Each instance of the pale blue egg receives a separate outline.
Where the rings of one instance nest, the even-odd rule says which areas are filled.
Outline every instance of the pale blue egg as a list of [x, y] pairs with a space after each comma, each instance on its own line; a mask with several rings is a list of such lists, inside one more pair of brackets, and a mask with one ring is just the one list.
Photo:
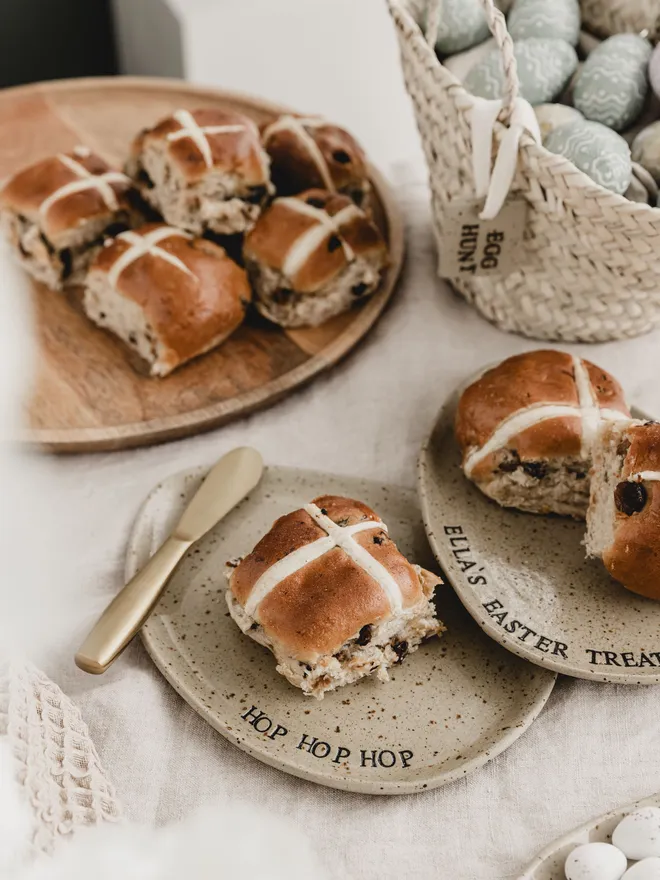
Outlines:
[[619, 34], [607, 39], [589, 55], [576, 79], [573, 92], [573, 102], [586, 118], [604, 124], [618, 132], [632, 125], [642, 112], [649, 89], [647, 73], [652, 50], [650, 43], [646, 39], [634, 34]]
[[508, 29], [512, 38], [516, 41], [533, 37], [542, 37], [562, 39], [573, 45], [577, 45], [580, 34], [581, 14], [578, 0], [516, 0], [509, 15], [508, 22]]
[[552, 130], [543, 141], [543, 146], [551, 152], [564, 156], [601, 186], [619, 194], [624, 194], [630, 185], [632, 178], [632, 164], [630, 148], [625, 140], [609, 128], [599, 123], [586, 120], [575, 120]]
[[[544, 38], [529, 38], [515, 44], [514, 49], [518, 70], [521, 96], [534, 105], [552, 102], [564, 89], [573, 75], [578, 65], [578, 58], [574, 48], [564, 40]], [[466, 89], [477, 96], [489, 99], [502, 98], [504, 90], [504, 77], [501, 52], [495, 49], [470, 70], [464, 81]]]
[[488, 24], [480, 0], [442, 0], [442, 14], [436, 49], [439, 55], [445, 56], [461, 52], [484, 41], [489, 38], [490, 34]]

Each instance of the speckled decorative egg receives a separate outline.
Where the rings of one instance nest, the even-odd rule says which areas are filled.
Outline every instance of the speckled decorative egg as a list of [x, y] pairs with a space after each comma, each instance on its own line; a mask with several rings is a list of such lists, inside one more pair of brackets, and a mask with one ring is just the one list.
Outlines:
[[660, 99], [660, 44], [658, 44], [652, 54], [649, 65], [649, 77], [652, 88], [656, 96]]
[[535, 37], [560, 38], [573, 45], [578, 43], [580, 32], [581, 14], [578, 0], [515, 0], [507, 22], [509, 32], [514, 41]]
[[[578, 64], [577, 54], [571, 45], [560, 39], [530, 38], [516, 43], [514, 48], [518, 69], [521, 96], [534, 105], [548, 103], [561, 93], [571, 78]], [[466, 88], [475, 95], [483, 98], [494, 99], [502, 97], [504, 89], [504, 78], [501, 54], [498, 49], [494, 49], [467, 74], [464, 83]]]
[[585, 120], [576, 120], [552, 130], [543, 142], [544, 147], [554, 153], [564, 156], [601, 186], [621, 195], [625, 193], [630, 185], [632, 174], [632, 164], [629, 146], [623, 138], [602, 124]]
[[654, 857], [640, 860], [630, 868], [623, 876], [622, 880], [660, 880], [660, 858]]
[[570, 122], [584, 119], [581, 113], [573, 107], [564, 104], [554, 103], [537, 105], [534, 109], [541, 132], [544, 139], [552, 130]]
[[491, 35], [480, 0], [442, 0], [442, 15], [438, 37], [436, 44], [436, 51], [440, 56], [451, 55], [466, 50], [484, 41]]
[[628, 858], [636, 860], [652, 857], [660, 857], [660, 808], [649, 806], [638, 809], [630, 813], [618, 824], [613, 833], [612, 838], [613, 844], [623, 851]]
[[652, 49], [648, 40], [634, 34], [619, 34], [607, 39], [589, 55], [576, 81], [573, 93], [574, 104], [586, 118], [606, 125], [619, 132], [631, 125], [641, 115], [648, 92], [647, 70]]
[[652, 175], [656, 182], [660, 182], [660, 120], [643, 129], [635, 138], [632, 144], [632, 154], [633, 160], [643, 166]]
[[627, 869], [627, 861], [625, 855], [613, 845], [605, 843], [589, 843], [578, 847], [569, 854], [565, 864], [565, 872], [567, 880], [620, 880]]

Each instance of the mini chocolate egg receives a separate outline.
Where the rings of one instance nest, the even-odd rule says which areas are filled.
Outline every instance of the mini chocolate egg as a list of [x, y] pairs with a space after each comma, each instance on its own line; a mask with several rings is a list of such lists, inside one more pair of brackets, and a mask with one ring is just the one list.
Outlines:
[[535, 37], [556, 38], [564, 40], [575, 46], [578, 42], [580, 31], [581, 14], [578, 0], [522, 0], [515, 0], [507, 22], [509, 33], [514, 41]]
[[549, 151], [564, 156], [601, 186], [621, 195], [629, 188], [632, 177], [632, 166], [630, 149], [626, 141], [610, 129], [599, 123], [583, 120], [576, 120], [552, 130], [542, 143]]
[[488, 25], [480, 0], [442, 0], [442, 14], [438, 36], [435, 47], [438, 54], [442, 56], [455, 54], [470, 48], [488, 39], [490, 33]]
[[495, 40], [492, 38], [483, 43], [463, 52], [447, 57], [443, 62], [444, 67], [450, 71], [459, 81], [463, 81], [471, 69], [485, 57], [488, 55], [495, 45]]
[[647, 70], [651, 53], [651, 44], [645, 39], [635, 34], [628, 33], [614, 35], [606, 40], [589, 55], [576, 81], [573, 93], [574, 104], [586, 118], [606, 125], [619, 132], [631, 125], [641, 115], [648, 92]]
[[660, 808], [649, 806], [640, 808], [630, 813], [618, 824], [613, 833], [612, 838], [613, 844], [624, 852], [629, 859], [638, 860], [650, 857], [660, 857]]
[[534, 109], [541, 132], [544, 139], [552, 130], [570, 122], [584, 119], [581, 113], [573, 107], [564, 104], [554, 103], [537, 105]]
[[[515, 44], [514, 51], [518, 69], [521, 96], [534, 105], [548, 103], [563, 91], [573, 74], [578, 64], [577, 54], [571, 45], [561, 39], [529, 38]], [[494, 49], [469, 72], [464, 81], [465, 87], [473, 94], [482, 98], [493, 99], [501, 98], [504, 90], [504, 78], [501, 54], [499, 49]]]
[[622, 880], [660, 880], [660, 858], [655, 857], [651, 857], [637, 862], [624, 874]]
[[660, 44], [658, 44], [653, 51], [649, 64], [649, 77], [652, 88], [656, 96], [660, 99]]
[[620, 880], [627, 869], [627, 861], [625, 855], [615, 846], [605, 843], [588, 843], [578, 847], [570, 853], [565, 863], [565, 872], [567, 880]]
[[632, 144], [632, 155], [633, 161], [637, 162], [645, 168], [653, 177], [658, 182], [660, 182], [660, 120], [643, 129], [635, 138]]

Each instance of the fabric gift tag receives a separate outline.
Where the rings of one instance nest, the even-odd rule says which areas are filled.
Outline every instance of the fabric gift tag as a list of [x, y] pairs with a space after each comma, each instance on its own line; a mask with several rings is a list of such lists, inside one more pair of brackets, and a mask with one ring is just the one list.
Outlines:
[[528, 202], [524, 197], [511, 195], [494, 219], [482, 219], [481, 215], [484, 205], [484, 199], [459, 199], [449, 203], [444, 213], [445, 221], [440, 252], [439, 273], [442, 278], [453, 279], [466, 276], [504, 276], [510, 274], [520, 266], [524, 233], [527, 224]]

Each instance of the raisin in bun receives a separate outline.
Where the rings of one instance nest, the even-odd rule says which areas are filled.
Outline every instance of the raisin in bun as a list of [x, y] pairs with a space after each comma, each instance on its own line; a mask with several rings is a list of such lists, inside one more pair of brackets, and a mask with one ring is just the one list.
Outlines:
[[135, 193], [130, 179], [122, 173], [113, 169], [100, 157], [84, 146], [78, 146], [69, 152], [56, 154], [19, 171], [8, 180], [0, 194], [0, 213], [5, 234], [16, 250], [16, 255], [23, 267], [35, 278], [53, 289], [60, 289], [64, 284], [80, 284], [90, 261], [106, 235], [137, 224], [141, 220], [135, 208]]
[[206, 108], [192, 111], [180, 109], [151, 128], [143, 130], [134, 141], [127, 169], [141, 189], [144, 198], [173, 226], [179, 226], [197, 234], [208, 231], [221, 235], [243, 233], [252, 226], [273, 190], [270, 178], [269, 159], [261, 145], [259, 129], [253, 120], [237, 112]]
[[600, 430], [594, 452], [591, 501], [587, 518], [588, 531], [586, 543], [588, 555], [600, 557], [609, 573], [629, 590], [652, 599], [660, 600], [660, 424], [635, 421], [604, 425]]
[[423, 640], [445, 629], [437, 619], [432, 599], [438, 578], [411, 563], [401, 554], [378, 515], [362, 502], [329, 494], [279, 518], [250, 554], [229, 572], [226, 598], [231, 616], [245, 634], [271, 650], [277, 661], [277, 671], [306, 694], [321, 699], [326, 692], [376, 672], [381, 680], [387, 681], [387, 669], [417, 649]]
[[285, 115], [263, 128], [262, 133], [263, 142], [271, 160], [271, 173], [278, 195], [292, 195], [311, 188], [321, 188], [345, 194], [359, 205], [363, 206], [370, 189], [366, 155], [354, 137], [343, 129], [319, 117], [301, 117]]
[[285, 327], [315, 326], [347, 310], [373, 293], [379, 285], [382, 271], [387, 261], [387, 247], [379, 230], [369, 217], [347, 197], [322, 190], [311, 190], [294, 197], [277, 198], [266, 210], [245, 239], [244, 258], [256, 297], [256, 306], [264, 316]]
[[487, 495], [502, 505], [540, 514], [553, 513], [585, 518], [589, 498], [589, 476], [592, 448], [599, 424], [605, 420], [622, 421], [630, 418], [621, 387], [612, 376], [592, 363], [559, 351], [539, 350], [512, 357], [486, 372], [462, 393], [456, 416], [456, 435], [462, 454], [462, 465], [465, 475]]

